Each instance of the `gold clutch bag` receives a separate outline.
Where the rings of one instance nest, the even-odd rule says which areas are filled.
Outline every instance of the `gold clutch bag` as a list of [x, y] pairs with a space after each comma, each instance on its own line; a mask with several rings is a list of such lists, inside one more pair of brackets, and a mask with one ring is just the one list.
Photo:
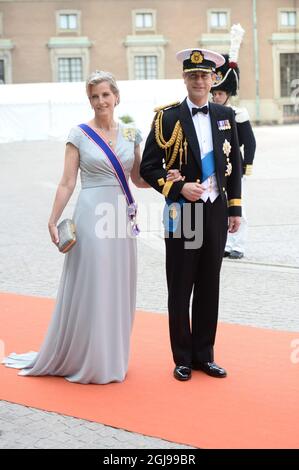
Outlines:
[[73, 247], [76, 242], [76, 230], [74, 222], [70, 219], [64, 219], [57, 227], [59, 240], [58, 247], [59, 251], [63, 253], [67, 252]]

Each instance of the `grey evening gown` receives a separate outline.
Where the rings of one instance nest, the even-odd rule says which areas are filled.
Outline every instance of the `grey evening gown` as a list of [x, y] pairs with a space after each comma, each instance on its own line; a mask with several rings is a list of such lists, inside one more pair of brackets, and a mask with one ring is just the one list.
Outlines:
[[[55, 307], [45, 339], [39, 352], [20, 354], [13, 353], [4, 359], [3, 363], [9, 367], [22, 369], [18, 374], [35, 376], [46, 375], [63, 376], [71, 382], [103, 384], [111, 382], [120, 382], [124, 380], [128, 367], [130, 336], [135, 312], [136, 290], [136, 240], [127, 229], [128, 221], [125, 197], [112, 169], [104, 154], [77, 126], [70, 130], [68, 140], [80, 150], [80, 173], [82, 189], [79, 194], [73, 217], [77, 230], [77, 244], [66, 254]], [[120, 122], [115, 150], [123, 166], [125, 173], [128, 179], [134, 162], [134, 145], [140, 144], [141, 138], [139, 131]]]

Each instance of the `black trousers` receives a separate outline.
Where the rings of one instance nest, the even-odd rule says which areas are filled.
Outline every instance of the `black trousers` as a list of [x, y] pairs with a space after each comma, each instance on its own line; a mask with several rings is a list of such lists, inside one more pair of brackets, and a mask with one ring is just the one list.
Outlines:
[[[180, 237], [166, 233], [166, 270], [168, 289], [168, 302], [170, 335], [171, 345], [175, 365], [189, 365], [214, 360], [213, 349], [217, 325], [219, 301], [219, 292], [220, 272], [227, 235], [228, 219], [227, 204], [219, 196], [212, 204], [209, 198], [206, 203], [199, 201], [195, 203], [188, 203], [191, 208], [191, 228], [197, 233], [202, 229], [203, 241], [201, 247], [187, 247], [185, 233], [181, 226], [186, 226], [185, 207], [182, 213], [180, 229], [182, 233]], [[197, 204], [201, 204], [202, 214], [202, 220], [196, 220], [195, 213]], [[191, 316], [190, 322], [190, 300], [193, 292]]]

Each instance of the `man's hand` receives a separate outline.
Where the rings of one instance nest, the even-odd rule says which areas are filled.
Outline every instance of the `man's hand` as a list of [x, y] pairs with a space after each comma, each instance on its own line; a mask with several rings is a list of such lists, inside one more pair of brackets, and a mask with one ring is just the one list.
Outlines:
[[237, 232], [240, 226], [241, 222], [241, 217], [237, 216], [230, 216], [229, 219], [229, 223], [228, 230], [230, 233], [234, 233]]
[[194, 183], [185, 183], [181, 191], [181, 194], [189, 201], [194, 202], [199, 200], [205, 189], [202, 186], [202, 185], [196, 182]]

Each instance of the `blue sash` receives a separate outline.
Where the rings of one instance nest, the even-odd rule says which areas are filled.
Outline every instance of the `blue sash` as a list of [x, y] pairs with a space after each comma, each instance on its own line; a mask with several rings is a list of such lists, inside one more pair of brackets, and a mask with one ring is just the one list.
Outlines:
[[91, 127], [86, 124], [80, 124], [79, 126], [84, 133], [102, 150], [108, 159], [113, 169], [126, 198], [128, 206], [128, 215], [130, 220], [132, 224], [132, 230], [134, 235], [139, 235], [139, 229], [136, 222], [137, 205], [133, 197], [131, 192], [121, 163], [116, 155], [109, 145], [105, 141], [99, 134], [94, 131]]
[[[168, 198], [165, 199], [165, 205], [163, 213], [163, 222], [165, 230], [172, 233], [176, 231], [180, 220], [181, 212], [183, 204], [187, 201], [185, 199], [182, 195], [177, 202], [175, 202]], [[201, 161], [202, 165], [202, 183], [210, 176], [214, 174], [216, 170], [215, 165], [214, 153], [212, 149], [212, 151], [208, 152]]]
[[204, 155], [203, 159], [201, 160], [202, 168], [202, 182], [203, 182], [210, 176], [215, 173], [215, 163], [214, 154], [213, 150]]

